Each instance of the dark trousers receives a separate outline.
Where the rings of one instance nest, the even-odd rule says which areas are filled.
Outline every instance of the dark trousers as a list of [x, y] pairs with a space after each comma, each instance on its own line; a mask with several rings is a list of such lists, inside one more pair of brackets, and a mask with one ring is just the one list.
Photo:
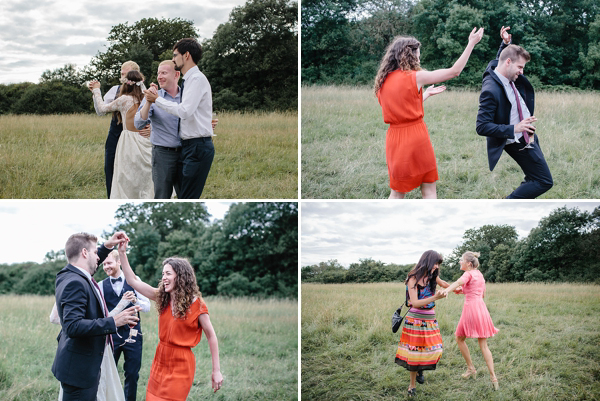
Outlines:
[[99, 382], [99, 376], [98, 380], [95, 385], [89, 388], [81, 388], [62, 383], [61, 384], [63, 391], [63, 396], [62, 401], [96, 401], [97, 394]]
[[181, 199], [198, 199], [201, 195], [214, 158], [215, 150], [211, 137], [203, 137], [186, 140], [182, 140], [182, 151], [181, 155], [182, 159]]
[[122, 125], [116, 126], [116, 121], [113, 117], [114, 122], [111, 121], [111, 125], [105, 145], [105, 161], [104, 168], [106, 180], [107, 197], [110, 198], [113, 175], [115, 155], [118, 141], [122, 130]]
[[118, 339], [120, 343], [115, 342], [114, 358], [117, 365], [121, 355], [124, 354], [124, 366], [125, 379], [124, 388], [125, 400], [130, 401], [135, 401], [137, 392], [137, 384], [139, 377], [139, 371], [141, 367], [142, 353], [142, 337], [139, 333], [134, 339], [137, 341], [134, 343], [128, 343], [124, 342], [125, 337], [121, 340], [115, 335], [113, 335], [113, 339]]
[[539, 144], [537, 135], [535, 134], [533, 148], [521, 150], [526, 146], [522, 137], [519, 142], [504, 146], [504, 150], [516, 161], [523, 171], [525, 175], [524, 181], [506, 198], [511, 199], [533, 199], [541, 195], [553, 187], [553, 180], [549, 169]]
[[181, 148], [168, 148], [154, 145], [152, 152], [152, 177], [154, 185], [154, 199], [170, 199], [174, 188], [178, 197], [180, 197], [181, 165]]

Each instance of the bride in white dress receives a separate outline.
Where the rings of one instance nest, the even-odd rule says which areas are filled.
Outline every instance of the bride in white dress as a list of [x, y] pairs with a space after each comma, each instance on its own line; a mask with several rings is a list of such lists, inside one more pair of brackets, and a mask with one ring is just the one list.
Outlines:
[[152, 154], [152, 145], [149, 138], [142, 137], [134, 125], [134, 117], [143, 97], [142, 89], [144, 77], [139, 71], [129, 71], [126, 77], [126, 82], [122, 84], [119, 95], [114, 101], [108, 104], [104, 104], [101, 94], [99, 82], [95, 81], [90, 84], [93, 95], [93, 99], [96, 110], [104, 113], [110, 111], [119, 113], [117, 117], [119, 122], [123, 122], [123, 130], [119, 138], [116, 150], [112, 185], [111, 190], [111, 199], [154, 199], [154, 188], [152, 178], [152, 168], [151, 164]]

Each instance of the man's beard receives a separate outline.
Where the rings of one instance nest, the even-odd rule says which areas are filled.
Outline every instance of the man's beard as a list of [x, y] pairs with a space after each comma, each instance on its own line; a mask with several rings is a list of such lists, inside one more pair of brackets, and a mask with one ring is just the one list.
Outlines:
[[183, 65], [179, 66], [174, 62], [172, 63], [174, 63], [174, 67], [175, 71], [181, 71], [181, 70], [183, 67]]

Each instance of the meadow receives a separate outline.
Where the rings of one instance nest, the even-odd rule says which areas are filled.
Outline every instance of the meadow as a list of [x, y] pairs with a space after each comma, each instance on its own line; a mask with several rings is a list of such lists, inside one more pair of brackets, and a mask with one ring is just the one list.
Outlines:
[[[390, 192], [385, 152], [385, 141], [387, 126], [383, 121], [380, 106], [370, 87], [304, 86], [302, 90], [301, 162], [302, 176], [301, 190], [302, 198], [315, 198], [328, 199], [337, 198], [354, 199], [387, 198]], [[437, 198], [505, 198], [520, 184], [524, 176], [520, 168], [505, 152], [493, 172], [489, 171], [485, 138], [476, 134], [475, 125], [478, 108], [478, 92], [448, 90], [443, 93], [429, 98], [424, 103], [425, 117], [437, 160], [439, 179], [437, 186]], [[539, 198], [564, 199], [600, 198], [600, 123], [597, 117], [600, 93], [584, 92], [569, 93], [551, 92], [537, 92], [535, 114], [538, 119], [536, 125], [540, 143], [554, 180], [554, 187]], [[421, 198], [420, 189], [408, 193], [407, 198]]]
[[[289, 300], [275, 300], [231, 299], [207, 297], [206, 301], [219, 342], [220, 361], [224, 382], [222, 389], [214, 395], [211, 386], [211, 358], [209, 348], [205, 338], [193, 349], [196, 359], [196, 369], [193, 386], [187, 400], [211, 399], [216, 400], [298, 400], [298, 302]], [[54, 296], [25, 296], [1, 295], [0, 300], [0, 337], [2, 344], [0, 351], [0, 399], [4, 401], [54, 401], [58, 398], [59, 386], [51, 371], [57, 344], [56, 339], [61, 327], [50, 323], [48, 317], [54, 302]], [[153, 303], [151, 311], [142, 315], [143, 342], [143, 355], [137, 394], [138, 400], [144, 400], [151, 365], [158, 340], [158, 324], [157, 313]], [[123, 382], [123, 356], [117, 365]]]
[[[100, 117], [90, 114], [40, 116], [36, 115], [0, 115], [0, 198], [83, 198], [106, 199], [104, 168], [104, 148], [111, 116]], [[296, 199], [298, 195], [298, 113], [219, 113], [219, 123], [214, 136], [215, 156], [201, 199]]]
[[[435, 371], [425, 371], [425, 384], [417, 384], [417, 400], [600, 400], [600, 285], [505, 283], [487, 285], [486, 303], [498, 332], [488, 343], [493, 356], [500, 389], [493, 391], [488, 372], [476, 339], [466, 339], [477, 373], [476, 379], [461, 379], [466, 367], [453, 335], [462, 310], [463, 296], [451, 294], [445, 299], [436, 301], [436, 315], [444, 343], [444, 351]], [[301, 307], [301, 400], [387, 400], [406, 399], [409, 377], [408, 371], [394, 362], [400, 334], [391, 332], [391, 315], [404, 301], [404, 283], [378, 283], [370, 284], [303, 284]]]

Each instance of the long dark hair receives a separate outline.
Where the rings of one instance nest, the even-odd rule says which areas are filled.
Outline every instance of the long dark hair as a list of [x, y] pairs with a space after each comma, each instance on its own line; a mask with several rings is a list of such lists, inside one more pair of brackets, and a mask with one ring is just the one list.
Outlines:
[[[135, 104], [140, 104], [144, 96], [142, 91], [141, 86], [135, 84], [138, 82], [143, 82], [145, 78], [143, 74], [138, 71], [132, 70], [127, 73], [126, 78], [126, 82], [121, 85], [120, 91], [118, 97], [125, 95], [132, 95]], [[121, 114], [118, 110], [112, 113], [116, 116], [119, 123], [122, 123], [121, 118]]]
[[[437, 284], [436, 282], [439, 272], [439, 267], [443, 261], [442, 255], [433, 250], [425, 251], [416, 265], [408, 274], [405, 284], [408, 284], [409, 278], [414, 277], [417, 283], [426, 276], [425, 285], [429, 285], [432, 294], [435, 293]], [[433, 270], [434, 265], [438, 264], [438, 269]]]

